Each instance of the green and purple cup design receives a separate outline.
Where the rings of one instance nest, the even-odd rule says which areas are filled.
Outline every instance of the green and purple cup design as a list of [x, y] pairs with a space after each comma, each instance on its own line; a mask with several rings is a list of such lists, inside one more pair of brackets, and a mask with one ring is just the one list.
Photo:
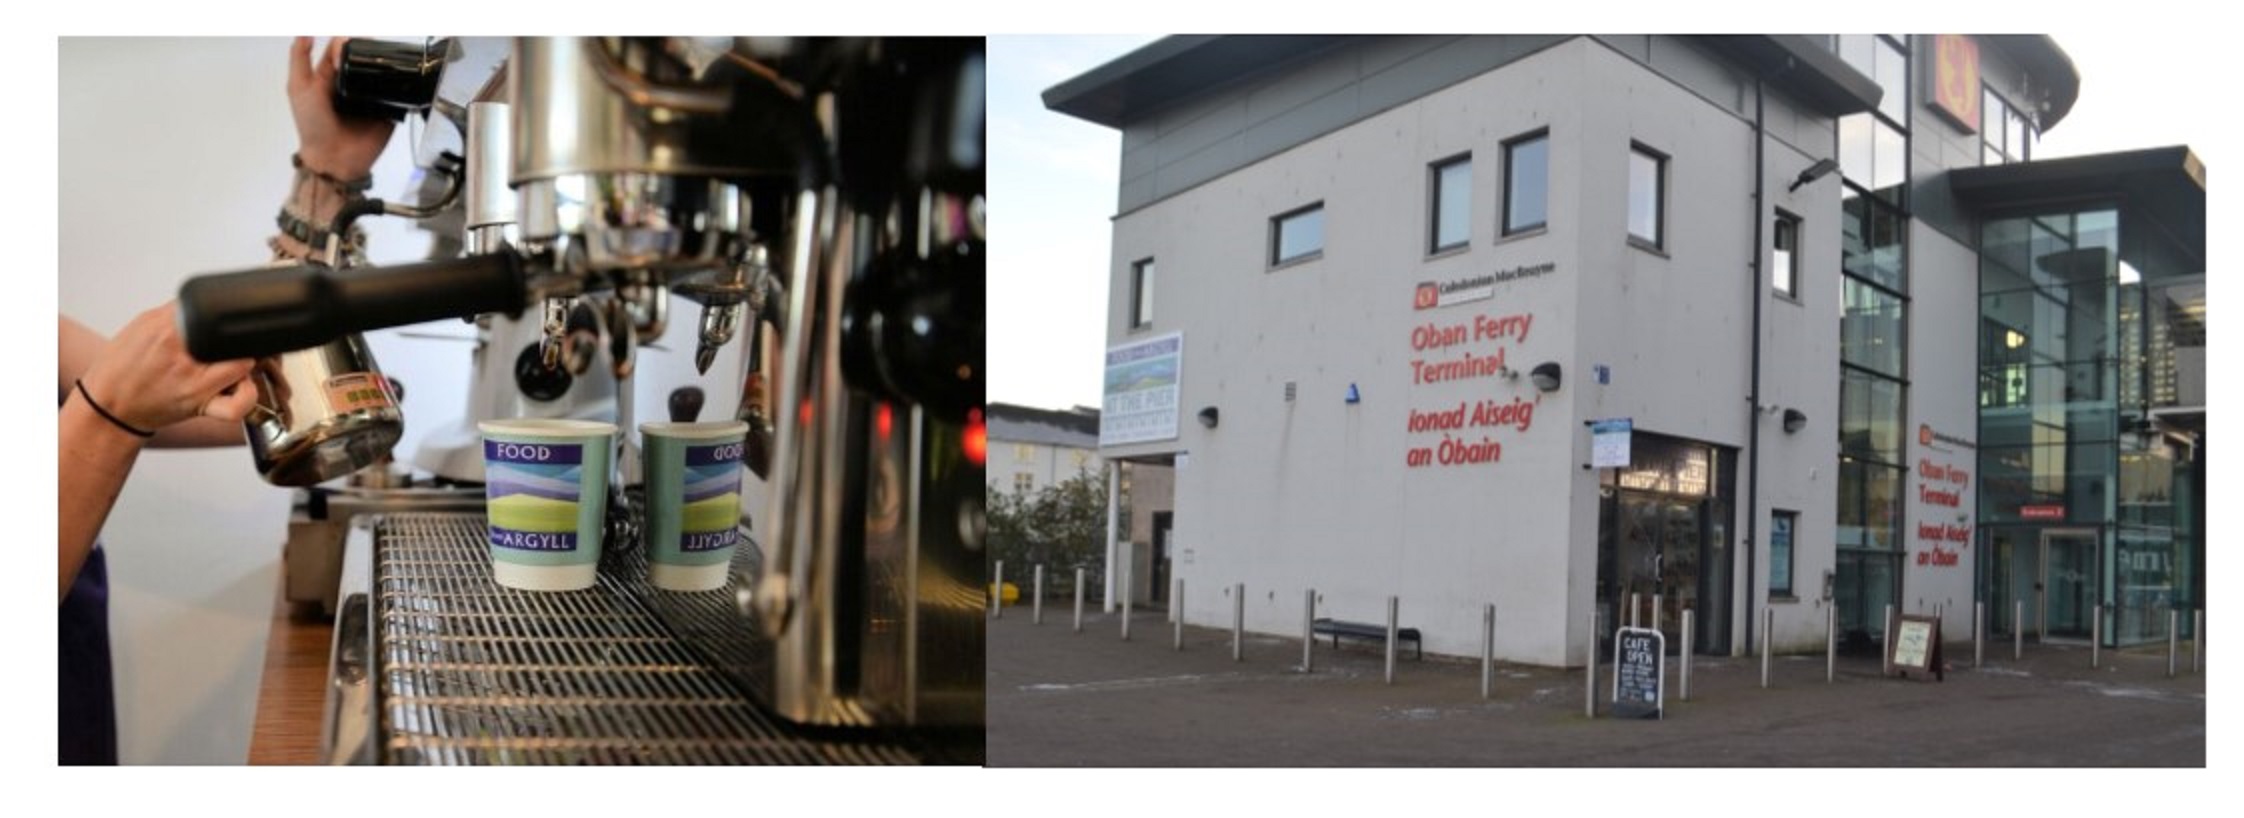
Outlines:
[[607, 493], [615, 426], [609, 423], [559, 419], [518, 419], [482, 422], [490, 552], [495, 580], [502, 586], [526, 590], [563, 591], [590, 588], [596, 581], [607, 506]]
[[742, 459], [747, 423], [737, 421], [702, 423], [650, 423], [641, 425], [646, 502], [645, 528], [650, 579], [657, 588], [676, 591], [704, 591], [722, 587], [727, 581], [731, 559], [740, 540]]

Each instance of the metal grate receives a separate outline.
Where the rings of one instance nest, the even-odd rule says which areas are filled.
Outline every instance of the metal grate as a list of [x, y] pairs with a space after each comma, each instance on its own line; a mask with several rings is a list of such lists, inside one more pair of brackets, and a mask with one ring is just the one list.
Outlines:
[[734, 682], [681, 644], [639, 600], [634, 578], [604, 571], [593, 589], [558, 594], [500, 588], [491, 577], [484, 517], [481, 513], [387, 514], [376, 529], [374, 587], [384, 764], [907, 764], [919, 761], [907, 750], [878, 740], [802, 736], [760, 711]]

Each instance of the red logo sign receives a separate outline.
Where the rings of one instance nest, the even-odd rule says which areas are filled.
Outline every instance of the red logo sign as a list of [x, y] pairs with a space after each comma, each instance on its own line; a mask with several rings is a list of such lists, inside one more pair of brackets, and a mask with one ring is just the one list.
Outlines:
[[2065, 507], [2060, 505], [2029, 505], [2020, 507], [2020, 517], [2029, 520], [2061, 520], [2065, 518]]
[[1978, 47], [1970, 37], [1961, 35], [1936, 35], [1935, 40], [1936, 59], [1935, 63], [1934, 108], [1962, 127], [1967, 133], [1979, 130], [1981, 114], [1981, 90]]
[[1440, 295], [1438, 286], [1432, 282], [1423, 282], [1417, 285], [1414, 296], [1414, 309], [1419, 310], [1429, 309], [1439, 305]]
[[1920, 445], [1929, 446], [1934, 442], [1934, 434], [1929, 425], [1920, 424], [1919, 439]]

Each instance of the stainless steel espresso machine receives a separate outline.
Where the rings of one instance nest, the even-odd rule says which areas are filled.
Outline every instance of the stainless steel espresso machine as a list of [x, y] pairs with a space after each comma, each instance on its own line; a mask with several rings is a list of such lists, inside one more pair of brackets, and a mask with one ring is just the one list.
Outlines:
[[[441, 484], [424, 508], [409, 499], [432, 489], [360, 477], [350, 512], [321, 515], [350, 542], [342, 560], [328, 752], [337, 762], [980, 762], [983, 715], [983, 52], [979, 38], [685, 38], [478, 38], [348, 43], [336, 98], [346, 112], [416, 118], [419, 202], [355, 202], [342, 218], [414, 217], [439, 236], [437, 258], [414, 264], [355, 267], [338, 247], [307, 265], [196, 277], [181, 288], [181, 313], [190, 352], [204, 360], [299, 354], [371, 330], [445, 318], [467, 319], [476, 333], [469, 405], [411, 456]], [[482, 479], [476, 420], [528, 416], [611, 417], [622, 431], [600, 584], [592, 591], [538, 594], [478, 582], [483, 518], [474, 485]], [[724, 418], [750, 423], [746, 465], [769, 499], [742, 521], [750, 537], [724, 590], [690, 594], [652, 590], [636, 552], [637, 422]], [[633, 406], [634, 351], [667, 336], [672, 293], [701, 307], [690, 336], [700, 377], [740, 400], [706, 407], [696, 384], [679, 384], [656, 413]], [[679, 702], [680, 662], [716, 696], [745, 691], [747, 712], [656, 712]], [[579, 723], [600, 734], [570, 743]], [[483, 696], [492, 712], [467, 713]]]

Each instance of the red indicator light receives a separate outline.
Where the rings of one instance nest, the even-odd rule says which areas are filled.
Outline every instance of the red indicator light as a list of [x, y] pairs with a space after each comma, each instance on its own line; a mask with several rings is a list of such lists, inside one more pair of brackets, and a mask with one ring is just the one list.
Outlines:
[[883, 403], [877, 406], [875, 421], [876, 432], [881, 442], [885, 443], [890, 439], [893, 425], [893, 413], [890, 405]]
[[970, 410], [967, 424], [963, 433], [962, 446], [967, 457], [975, 466], [984, 466], [986, 459], [986, 432], [982, 410]]

